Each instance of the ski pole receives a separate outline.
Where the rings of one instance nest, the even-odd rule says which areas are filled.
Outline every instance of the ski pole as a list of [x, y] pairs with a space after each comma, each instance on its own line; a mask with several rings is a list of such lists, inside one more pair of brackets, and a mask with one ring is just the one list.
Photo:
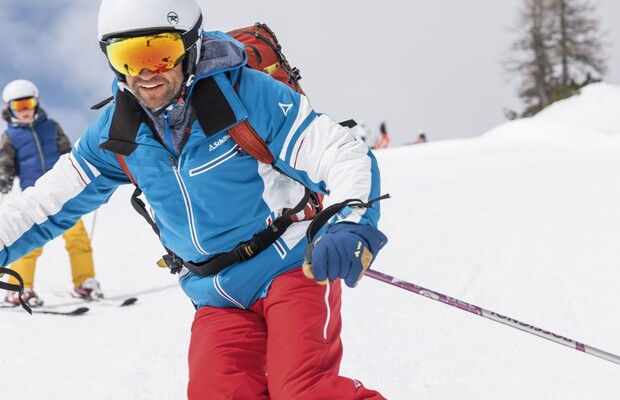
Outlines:
[[451, 306], [509, 326], [523, 331], [552, 341], [608, 361], [618, 364], [620, 364], [620, 356], [598, 349], [557, 334], [497, 313], [433, 291], [402, 280], [375, 270], [368, 269], [364, 274], [372, 278], [401, 288], [432, 299]]
[[97, 215], [98, 210], [95, 210], [91, 227], [89, 238], [92, 243], [95, 227], [96, 223]]

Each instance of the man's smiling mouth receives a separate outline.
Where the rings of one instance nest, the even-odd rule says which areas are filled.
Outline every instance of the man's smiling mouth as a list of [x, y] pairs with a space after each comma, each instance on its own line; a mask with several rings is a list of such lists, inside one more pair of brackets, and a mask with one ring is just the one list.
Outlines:
[[156, 83], [158, 84], [141, 84], [140, 87], [146, 89], [152, 89], [158, 87], [162, 85], [161, 83]]

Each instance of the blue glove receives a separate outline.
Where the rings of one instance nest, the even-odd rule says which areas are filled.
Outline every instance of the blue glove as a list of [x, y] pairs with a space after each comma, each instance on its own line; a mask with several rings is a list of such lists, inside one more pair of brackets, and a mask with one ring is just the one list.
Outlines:
[[343, 222], [335, 224], [329, 226], [324, 234], [314, 241], [307, 252], [303, 267], [303, 271], [306, 277], [314, 279], [320, 284], [326, 284], [328, 279], [333, 280], [340, 278], [344, 279], [346, 286], [355, 287], [370, 265], [378, 252], [387, 242], [386, 236], [374, 227], [352, 223]]

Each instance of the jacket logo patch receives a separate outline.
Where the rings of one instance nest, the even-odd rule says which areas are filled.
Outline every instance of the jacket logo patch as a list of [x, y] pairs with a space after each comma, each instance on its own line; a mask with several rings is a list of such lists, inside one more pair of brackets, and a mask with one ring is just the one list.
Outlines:
[[227, 133], [227, 135], [218, 140], [213, 143], [209, 145], [209, 150], [210, 152], [216, 149], [221, 145], [226, 142], [230, 139], [230, 137]]
[[293, 104], [291, 103], [287, 104], [279, 103], [278, 104], [282, 110], [284, 115], [287, 116], [288, 113], [291, 108], [292, 108]]

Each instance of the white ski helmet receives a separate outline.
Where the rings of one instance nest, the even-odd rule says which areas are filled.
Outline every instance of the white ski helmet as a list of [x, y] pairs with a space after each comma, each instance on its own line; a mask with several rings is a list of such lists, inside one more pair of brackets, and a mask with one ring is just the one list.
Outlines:
[[[98, 36], [102, 51], [107, 54], [106, 47], [106, 39], [116, 37], [127, 37], [150, 34], [155, 32], [174, 31], [181, 33], [186, 53], [183, 63], [183, 71], [186, 78], [192, 74], [200, 57], [201, 37], [203, 29], [202, 20], [202, 14], [199, 6], [195, 0], [102, 0], [100, 7], [98, 19]], [[123, 81], [125, 77], [113, 69]]]
[[35, 84], [30, 81], [23, 79], [18, 79], [13, 81], [12, 81], [5, 86], [2, 93], [2, 98], [4, 102], [8, 104], [10, 101], [18, 99], [27, 98], [33, 97], [38, 99], [39, 95], [39, 91]]

